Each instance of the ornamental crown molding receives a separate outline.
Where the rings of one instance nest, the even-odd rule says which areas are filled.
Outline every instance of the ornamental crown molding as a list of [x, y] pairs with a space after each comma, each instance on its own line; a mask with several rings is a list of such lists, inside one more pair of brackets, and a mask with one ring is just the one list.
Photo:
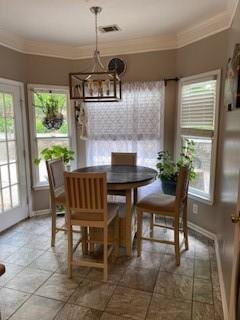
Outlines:
[[[195, 42], [230, 28], [238, 6], [239, 0], [235, 0], [235, 4], [233, 10], [228, 10], [201, 23], [176, 34], [166, 35], [128, 40], [124, 41], [110, 42], [104, 42], [100, 43], [101, 56], [109, 56], [123, 54], [129, 54], [158, 51], [168, 50], [181, 48]], [[74, 60], [81, 59], [91, 58], [95, 46], [74, 46], [54, 44], [49, 42], [42, 42], [25, 39], [17, 35], [7, 32], [0, 28], [0, 44], [11, 49], [18, 51], [25, 54], [39, 55], [44, 56], [61, 58]]]

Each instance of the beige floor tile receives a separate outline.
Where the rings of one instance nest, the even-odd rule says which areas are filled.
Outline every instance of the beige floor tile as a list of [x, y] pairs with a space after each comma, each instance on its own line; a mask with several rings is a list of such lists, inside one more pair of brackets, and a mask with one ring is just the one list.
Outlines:
[[129, 266], [136, 267], [154, 269], [152, 268], [159, 269], [164, 257], [164, 255], [160, 253], [156, 253], [152, 252], [142, 251], [141, 255], [140, 257], [134, 256], [131, 260]]
[[51, 244], [50, 233], [49, 236], [38, 235], [34, 235], [24, 246], [25, 247], [36, 249], [45, 250], [49, 249]]
[[11, 320], [53, 320], [56, 315], [61, 308], [62, 308], [63, 304], [62, 302], [45, 298], [37, 296], [33, 296], [12, 316]]
[[18, 250], [18, 247], [6, 244], [0, 244], [0, 259], [2, 262], [6, 260], [9, 256]]
[[6, 288], [1, 288], [0, 291], [0, 307], [2, 318], [2, 320], [6, 320], [7, 319], [28, 299], [30, 295], [25, 293], [20, 292]]
[[161, 243], [151, 242], [152, 241], [143, 240], [142, 243], [142, 251], [144, 251], [156, 253], [165, 253], [166, 249], [166, 245]]
[[59, 312], [55, 320], [99, 320], [101, 317], [102, 313], [101, 311], [83, 307], [71, 304], [66, 304], [63, 309]]
[[139, 290], [153, 292], [157, 277], [158, 273], [159, 272], [155, 269], [149, 269], [141, 268], [129, 267], [127, 269], [119, 283], [119, 285]]
[[119, 316], [104, 312], [102, 315], [103, 316], [99, 319], [104, 320], [124, 320], [125, 318]]
[[192, 320], [209, 320], [214, 319], [214, 310], [213, 305], [211, 305], [203, 303], [197, 302], [193, 302], [193, 307]]
[[164, 272], [159, 272], [159, 273], [154, 290], [155, 293], [159, 293], [165, 296], [167, 296], [171, 298], [177, 298], [187, 300], [192, 300], [193, 280], [191, 277]]
[[184, 276], [193, 277], [194, 261], [193, 259], [185, 258], [181, 258], [180, 266], [176, 266], [176, 263], [175, 256], [171, 255], [165, 255], [162, 262], [160, 267], [160, 271], [169, 272], [181, 275], [186, 275]]
[[196, 278], [210, 280], [211, 278], [210, 268], [210, 264], [209, 260], [205, 260], [195, 259], [194, 273], [194, 277]]
[[195, 245], [195, 256], [197, 259], [208, 260], [209, 260], [210, 257], [209, 254], [208, 246], [207, 246], [200, 244], [201, 245], [197, 244], [199, 245]]
[[114, 291], [115, 287], [116, 286], [106, 283], [100, 282], [87, 280], [85, 279], [80, 283], [79, 288], [77, 288], [69, 300], [69, 303], [71, 303], [103, 311], [105, 308]]
[[17, 290], [29, 293], [32, 293], [36, 290], [51, 276], [51, 273], [46, 271], [27, 268], [26, 268], [22, 270], [22, 271], [6, 284], [6, 287]]
[[24, 267], [16, 265], [15, 264], [5, 263], [6, 272], [0, 277], [0, 287], [5, 286], [7, 282], [14, 278], [16, 275], [24, 269]]
[[24, 248], [21, 248], [14, 253], [6, 260], [7, 262], [16, 264], [22, 266], [26, 266], [33, 262], [36, 258], [42, 254], [43, 254], [44, 251], [35, 249], [28, 248], [22, 247]]
[[149, 320], [191, 320], [191, 302], [184, 301], [172, 299], [174, 300], [172, 300], [166, 297], [162, 296], [158, 294], [154, 294], [152, 298], [150, 306], [147, 315], [146, 319]]
[[69, 279], [67, 275], [59, 274], [55, 273], [39, 288], [35, 294], [38, 295], [54, 299], [63, 301], [67, 301], [70, 296], [75, 290], [78, 286], [82, 278], [77, 278]]
[[[116, 265], [113, 264], [109, 265], [108, 274], [108, 280], [107, 282], [115, 284], [119, 282], [123, 275], [126, 269], [126, 268], [120, 265], [114, 264]], [[88, 274], [87, 274], [86, 278], [90, 280], [99, 281], [103, 281], [103, 271], [102, 269], [92, 268]]]
[[211, 304], [213, 304], [213, 298], [212, 285], [211, 281], [207, 280], [199, 279], [195, 279], [194, 281], [193, 300], [196, 301]]
[[138, 320], [145, 319], [146, 314], [151, 298], [151, 294], [149, 293], [132, 289], [128, 289], [123, 287], [117, 287], [112, 297], [105, 310], [108, 313], [116, 315], [125, 318]]
[[33, 261], [28, 267], [40, 269], [53, 272], [57, 270], [61, 265], [65, 263], [66, 259], [66, 256], [63, 254], [58, 254], [51, 252], [47, 251]]

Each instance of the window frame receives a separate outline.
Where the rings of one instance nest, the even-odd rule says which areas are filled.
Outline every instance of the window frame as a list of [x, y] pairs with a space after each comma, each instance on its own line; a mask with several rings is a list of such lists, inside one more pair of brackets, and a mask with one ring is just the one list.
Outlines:
[[[209, 197], [202, 195], [201, 196], [201, 192], [197, 193], [190, 189], [189, 190], [189, 197], [191, 198], [210, 205], [214, 204], [215, 189], [216, 173], [216, 163], [217, 151], [218, 137], [219, 117], [220, 99], [221, 77], [221, 69], [215, 70], [186, 77], [181, 78], [179, 82], [178, 88], [178, 92], [177, 125], [177, 135], [175, 151], [175, 155], [179, 155], [182, 143], [182, 139], [185, 137], [192, 138], [208, 138], [212, 140], [212, 149], [210, 171], [210, 184]], [[212, 79], [214, 77], [216, 80], [216, 102], [214, 116], [214, 130], [183, 129], [183, 131], [190, 131], [187, 133], [183, 133], [180, 125], [181, 111], [181, 90], [183, 85], [205, 81]]]
[[[38, 138], [36, 137], [35, 122], [35, 112], [33, 106], [33, 94], [32, 90], [44, 90], [48, 91], [50, 90], [53, 92], [66, 94], [67, 98], [67, 104], [68, 124], [69, 128], [67, 137], [59, 137], [59, 139], [68, 139], [70, 148], [75, 152], [75, 160], [71, 162], [71, 167], [76, 169], [77, 157], [76, 136], [75, 115], [73, 106], [70, 97], [69, 92], [69, 88], [65, 86], [52, 85], [34, 84], [27, 84], [28, 98], [29, 113], [30, 133], [31, 156], [32, 176], [32, 186], [34, 190], [42, 190], [49, 189], [49, 183], [40, 183], [38, 177], [37, 168], [34, 162], [34, 159], [37, 158], [37, 142]], [[50, 137], [45, 139], [51, 139]]]

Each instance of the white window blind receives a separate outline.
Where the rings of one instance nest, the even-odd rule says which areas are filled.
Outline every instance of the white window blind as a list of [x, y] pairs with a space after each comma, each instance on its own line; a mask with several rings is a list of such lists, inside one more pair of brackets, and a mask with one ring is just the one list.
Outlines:
[[191, 128], [193, 129], [210, 130], [214, 130], [215, 117], [216, 95], [216, 82], [215, 78], [210, 80], [183, 84], [181, 94], [181, 104], [180, 127], [183, 129]]
[[209, 202], [213, 202], [215, 171], [217, 127], [220, 75], [219, 70], [195, 76], [181, 79], [180, 83], [179, 100], [179, 106], [178, 129], [180, 141], [179, 148], [188, 139], [193, 140], [195, 144], [195, 155], [193, 163], [197, 177], [190, 182], [189, 193], [194, 196], [208, 201]]

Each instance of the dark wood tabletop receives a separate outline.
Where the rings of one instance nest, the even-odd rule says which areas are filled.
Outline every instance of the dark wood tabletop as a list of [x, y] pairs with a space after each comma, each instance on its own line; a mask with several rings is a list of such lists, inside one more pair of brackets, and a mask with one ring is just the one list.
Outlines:
[[157, 171], [151, 168], [140, 166], [129, 166], [123, 165], [125, 166], [113, 165], [103, 165], [97, 166], [86, 167], [75, 170], [75, 172], [107, 172], [107, 181], [108, 185], [123, 185], [121, 186], [138, 184], [143, 185], [147, 184], [155, 180], [157, 175]]

